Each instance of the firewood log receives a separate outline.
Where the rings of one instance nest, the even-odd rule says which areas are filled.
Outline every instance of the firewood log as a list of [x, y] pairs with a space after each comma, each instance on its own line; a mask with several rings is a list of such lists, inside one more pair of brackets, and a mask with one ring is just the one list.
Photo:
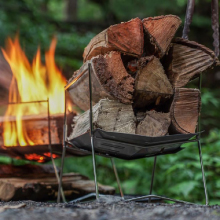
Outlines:
[[[36, 145], [44, 145], [49, 143], [48, 134], [48, 120], [47, 116], [43, 115], [31, 115], [27, 116], [22, 116], [23, 129], [25, 129], [30, 140]], [[63, 140], [63, 114], [53, 114], [55, 115], [50, 115], [50, 118], [51, 144], [61, 144]], [[0, 117], [0, 146], [4, 146], [3, 137], [3, 131], [4, 133], [3, 123], [5, 119], [4, 117]], [[68, 113], [67, 116], [68, 126], [68, 130], [69, 132], [71, 128], [70, 123], [75, 114], [73, 113]], [[10, 116], [6, 118], [8, 119], [10, 123], [14, 123], [16, 122], [16, 118], [12, 116]]]
[[[25, 175], [21, 178], [17, 178], [13, 177], [9, 178], [0, 178], [0, 201], [19, 200], [29, 200], [40, 201], [47, 200], [45, 201], [51, 200], [55, 200], [57, 197], [58, 184], [55, 175], [53, 177], [47, 176], [49, 177], [35, 178], [25, 178]], [[95, 191], [95, 186], [94, 181], [88, 179], [88, 177], [81, 175], [77, 173], [71, 173], [67, 174], [63, 174], [62, 183], [64, 194], [67, 199], [73, 199]], [[109, 194], [114, 194], [115, 190], [114, 188], [106, 185], [98, 184], [99, 190], [100, 193]]]
[[170, 125], [171, 121], [170, 117], [170, 113], [165, 113], [153, 111], [147, 111], [146, 114], [145, 118], [139, 123], [136, 130], [136, 134], [142, 135], [145, 136], [150, 136], [154, 137], [163, 136], [167, 134], [168, 133], [168, 129]]
[[28, 164], [17, 166], [16, 166], [9, 164], [1, 164], [0, 167], [0, 179], [3, 178], [17, 177], [30, 178], [34, 179], [34, 178], [53, 177], [54, 177], [55, 174], [54, 169], [52, 165], [38, 165]]
[[[135, 132], [136, 125], [135, 118], [132, 107], [131, 105], [126, 105], [118, 102], [114, 100], [102, 99], [97, 104], [93, 106], [93, 119], [94, 129], [99, 128], [104, 130], [105, 131], [114, 132], [127, 133], [134, 134]], [[69, 139], [71, 139], [78, 136], [83, 134], [90, 130], [89, 115], [89, 110], [88, 110], [81, 115], [74, 118], [73, 125], [73, 131], [71, 135], [70, 134]]]
[[213, 51], [206, 47], [196, 42], [180, 38], [175, 38], [167, 56], [164, 60], [166, 72], [171, 83], [172, 83], [173, 87], [177, 87], [177, 88], [185, 86], [191, 79], [198, 77], [200, 73], [211, 67], [215, 65], [219, 65], [219, 62]]
[[168, 49], [169, 45], [177, 30], [181, 23], [181, 21], [179, 17], [172, 15], [167, 15], [165, 16], [151, 17], [143, 19], [143, 23], [145, 34], [145, 40], [144, 38], [145, 44], [145, 51], [146, 55], [154, 55], [160, 58], [163, 57]]
[[185, 134], [190, 133], [194, 133], [196, 128], [198, 117], [200, 113], [201, 99], [200, 95], [200, 91], [198, 89], [182, 88], [176, 88], [174, 93], [174, 97], [170, 108], [171, 119], [170, 134], [182, 133]]
[[136, 76], [135, 81], [134, 107], [137, 108], [143, 108], [150, 104], [154, 103], [158, 105], [166, 99], [171, 97], [173, 93], [173, 90], [171, 85], [164, 71], [162, 64], [160, 63], [159, 59], [153, 56], [148, 56], [150, 57], [145, 57], [140, 59], [139, 62], [139, 69]]
[[[92, 95], [93, 105], [97, 103], [101, 98], [117, 99], [121, 102], [127, 104], [132, 103], [134, 86], [134, 80], [127, 72], [124, 66], [119, 52], [112, 52], [105, 55], [100, 55], [91, 59], [91, 67], [92, 89]], [[74, 84], [70, 86], [69, 91], [72, 101], [83, 110], [88, 110], [89, 108], [90, 93], [89, 90], [89, 82], [88, 65], [89, 61], [87, 61], [73, 76], [69, 81], [69, 84], [78, 77], [79, 78]]]
[[85, 49], [83, 54], [84, 62], [91, 59], [91, 58], [100, 54], [104, 54], [110, 51], [118, 51], [140, 57], [142, 55], [143, 51], [144, 36], [143, 31], [143, 26], [141, 21], [138, 17], [127, 22], [122, 22], [122, 23], [111, 26], [97, 35], [93, 38]]

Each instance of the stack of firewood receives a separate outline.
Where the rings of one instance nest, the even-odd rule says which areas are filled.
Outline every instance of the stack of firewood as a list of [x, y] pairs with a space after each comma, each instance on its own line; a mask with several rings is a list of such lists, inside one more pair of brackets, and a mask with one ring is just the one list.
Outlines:
[[184, 133], [191, 133], [195, 132], [201, 104], [200, 91], [197, 89], [183, 88], [190, 81], [198, 76], [207, 69], [220, 64], [213, 51], [206, 47], [193, 41], [180, 38], [173, 38], [181, 23], [180, 17], [172, 15], [161, 16], [142, 19], [136, 18], [126, 22], [111, 26], [94, 37], [85, 49], [83, 54], [84, 62], [83, 66], [77, 71], [73, 75], [68, 84], [74, 83], [69, 88], [69, 92], [74, 103], [86, 112], [81, 115], [74, 118], [73, 129], [72, 133], [69, 138], [78, 136], [86, 132], [90, 129], [89, 124], [89, 83], [88, 64], [91, 63], [93, 114], [93, 121], [95, 128], [100, 128], [106, 131], [110, 131], [137, 134], [149, 136], [161, 136], [169, 134]]

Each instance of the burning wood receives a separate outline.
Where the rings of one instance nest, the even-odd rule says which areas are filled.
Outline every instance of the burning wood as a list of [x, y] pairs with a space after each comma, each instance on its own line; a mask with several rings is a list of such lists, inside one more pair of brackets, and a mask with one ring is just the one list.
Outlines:
[[[209, 68], [219, 64], [219, 62], [213, 51], [198, 43], [178, 38], [173, 38], [181, 22], [179, 17], [172, 15], [143, 19], [142, 24], [137, 18], [127, 22], [110, 27], [93, 38], [85, 49], [83, 57], [85, 62], [81, 69], [75, 72], [75, 73], [68, 83], [70, 86], [68, 90], [74, 103], [84, 110], [89, 110], [89, 88], [88, 63], [91, 62], [91, 73], [92, 79], [94, 126], [107, 131], [113, 131], [125, 133], [133, 133], [150, 136], [160, 136], [177, 133], [194, 133], [196, 127], [200, 109], [200, 94], [199, 90], [179, 88], [184, 86], [191, 80], [197, 77], [202, 72]], [[89, 112], [85, 112], [82, 116], [75, 118], [73, 124], [73, 131], [70, 138], [83, 134], [89, 130]], [[134, 45], [136, 45], [138, 52], [134, 52]], [[144, 43], [142, 43], [142, 37], [144, 34]], [[106, 98], [111, 100], [102, 100]], [[119, 126], [120, 130], [115, 128]]]
[[[44, 117], [47, 112], [49, 107], [50, 114], [62, 114], [64, 111], [64, 91], [65, 79], [55, 64], [54, 56], [56, 43], [54, 38], [49, 49], [45, 56], [46, 64], [42, 64], [41, 61], [40, 50], [38, 49], [36, 56], [33, 61], [32, 66], [19, 45], [19, 39], [17, 37], [14, 42], [10, 38], [8, 40], [6, 49], [2, 49], [3, 54], [10, 66], [13, 74], [13, 76], [10, 87], [9, 96], [9, 103], [21, 103], [14, 105], [8, 105], [8, 107], [2, 124], [3, 128], [3, 132], [4, 146], [22, 146], [48, 143], [48, 137], [45, 136], [47, 132], [45, 127], [47, 122]], [[56, 134], [53, 135], [53, 142], [60, 143], [60, 135], [61, 131], [58, 131], [61, 125], [53, 126], [53, 120], [51, 125]], [[29, 120], [23, 120], [23, 117], [27, 117], [32, 118], [33, 123]], [[34, 119], [40, 115], [42, 116], [41, 122]], [[49, 104], [47, 107], [47, 102], [37, 102], [48, 99], [49, 99]], [[16, 118], [13, 120], [9, 119], [12, 117]]]

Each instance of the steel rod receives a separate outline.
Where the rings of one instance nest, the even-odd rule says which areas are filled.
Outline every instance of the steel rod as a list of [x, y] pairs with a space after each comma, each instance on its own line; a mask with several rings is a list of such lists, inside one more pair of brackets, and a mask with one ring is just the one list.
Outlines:
[[[47, 100], [47, 105], [48, 121], [48, 137], [49, 143], [48, 147], [50, 152], [50, 155], [51, 159], [55, 174], [58, 184], [59, 186], [60, 182], [58, 171], [53, 157], [53, 153], [51, 145], [51, 133], [50, 118], [50, 112], [49, 97]], [[61, 188], [61, 195], [63, 202], [67, 202], [66, 201], [62, 187]]]
[[191, 205], [195, 203], [192, 203], [180, 200], [173, 199], [166, 197], [154, 195], [145, 195], [147, 196], [143, 196], [130, 199], [126, 199], [125, 202], [136, 201], [140, 200], [140, 201], [144, 199], [155, 198], [161, 199], [169, 201], [181, 203], [185, 204], [189, 204]]
[[[157, 156], [155, 156], [154, 159], [154, 163], [152, 172], [151, 181], [150, 191], [149, 193], [151, 196], [152, 193], [154, 180], [154, 176], [156, 167]], [[149, 198], [148, 202], [150, 203], [151, 202], [151, 198]]]
[[[209, 203], [208, 195], [206, 185], [206, 181], [204, 169], [202, 156], [202, 152], [200, 139], [201, 135], [200, 133], [201, 129], [201, 114], [200, 114], [198, 119], [198, 123], [197, 130], [199, 132], [198, 137], [198, 142], [197, 140], [198, 145], [199, 155], [201, 168], [203, 181], [204, 191], [205, 193], [206, 205], [210, 204]], [[199, 76], [199, 89], [201, 93], [202, 81], [202, 72]]]
[[111, 159], [110, 157], [111, 161], [114, 172], [118, 186], [122, 200], [124, 200], [124, 196], [120, 181], [117, 170], [114, 160], [115, 159], [111, 157]]
[[66, 150], [66, 146], [63, 146], [62, 158], [61, 161], [60, 176], [59, 184], [58, 189], [57, 203], [60, 203], [60, 199], [62, 186], [62, 181], [63, 173], [64, 161]]
[[89, 82], [90, 98], [90, 132], [91, 140], [92, 156], [93, 168], [94, 176], [95, 186], [96, 198], [98, 201], [99, 195], [97, 179], [96, 165], [95, 154], [94, 146], [93, 131], [93, 116], [92, 99], [92, 90], [91, 73], [91, 63], [88, 64], [89, 72]]
[[72, 81], [64, 87], [65, 89], [66, 90], [78, 80], [87, 70], [88, 72], [88, 68], [86, 68], [80, 75], [73, 79], [75, 80]]
[[211, 5], [212, 22], [213, 36], [213, 43], [215, 55], [218, 57], [219, 55], [219, 1], [217, 0], [212, 0]]
[[0, 105], [7, 105], [20, 104], [27, 104], [36, 103], [47, 102], [47, 100], [38, 100], [40, 101], [35, 101], [21, 102], [1, 102]]
[[187, 7], [186, 11], [185, 20], [183, 31], [182, 38], [187, 39], [188, 39], [188, 34], [190, 30], [189, 27], [192, 21], [193, 14], [194, 12], [195, 0], [188, 0]]
[[58, 204], [60, 201], [60, 197], [62, 189], [62, 184], [63, 170], [64, 162], [66, 151], [66, 135], [67, 129], [66, 122], [67, 124], [66, 119], [66, 90], [64, 90], [64, 118], [63, 135], [63, 141], [62, 146], [63, 144], [63, 149], [61, 163], [60, 175], [59, 182], [58, 193], [57, 200]]
[[198, 145], [199, 155], [201, 168], [203, 181], [204, 190], [206, 202], [206, 205], [209, 205], [209, 201], [208, 196], [206, 185], [206, 180], [204, 170], [203, 164], [202, 153], [200, 140], [198, 140]]

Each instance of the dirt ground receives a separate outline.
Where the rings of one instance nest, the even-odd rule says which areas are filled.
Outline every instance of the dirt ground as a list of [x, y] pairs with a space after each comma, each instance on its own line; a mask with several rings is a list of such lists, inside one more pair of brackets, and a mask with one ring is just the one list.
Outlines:
[[183, 219], [192, 220], [214, 220], [220, 219], [220, 206], [183, 205], [179, 204], [151, 203], [150, 204], [146, 203], [124, 202], [117, 197], [112, 197], [109, 199], [101, 199], [98, 203], [97, 201], [91, 202], [73, 204], [75, 203], [46, 203], [29, 201], [9, 202], [0, 202], [0, 219], [3, 220], [61, 220], [67, 219], [82, 220], [92, 219], [90, 220], [116, 220], [120, 219], [125, 220], [137, 220], [141, 219], [160, 220], [185, 220]]

